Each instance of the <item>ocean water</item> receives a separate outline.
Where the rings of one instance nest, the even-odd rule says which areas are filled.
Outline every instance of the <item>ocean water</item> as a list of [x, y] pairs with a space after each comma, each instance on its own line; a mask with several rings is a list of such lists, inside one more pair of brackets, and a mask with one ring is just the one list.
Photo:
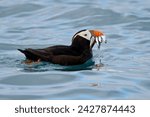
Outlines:
[[[50, 0], [1, 0], [0, 3], [0, 99], [44, 99], [48, 100], [55, 99], [107, 99], [150, 99], [150, 6], [150, 0], [108, 0], [110, 1], [102, 0]], [[19, 48], [41, 48], [57, 44], [68, 45], [71, 43], [71, 39], [74, 33], [82, 29], [100, 29], [105, 33], [108, 43], [106, 44], [102, 44], [100, 52], [96, 47], [93, 50], [94, 58], [83, 65], [75, 66], [62, 66], [44, 62], [39, 64], [26, 65], [21, 62], [26, 58], [21, 53], [16, 50]], [[100, 60], [101, 62], [99, 69], [91, 62], [95, 60]]]

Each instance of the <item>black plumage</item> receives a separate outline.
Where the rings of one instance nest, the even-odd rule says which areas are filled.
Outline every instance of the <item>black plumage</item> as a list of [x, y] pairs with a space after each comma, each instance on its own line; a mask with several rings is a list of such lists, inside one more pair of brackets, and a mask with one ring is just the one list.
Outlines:
[[55, 64], [66, 65], [76, 65], [85, 63], [85, 62], [91, 58], [92, 58], [92, 48], [96, 42], [97, 43], [99, 48], [101, 42], [106, 42], [105, 37], [104, 39], [104, 35], [102, 32], [95, 30], [81, 30], [74, 35], [72, 39], [72, 43], [70, 46], [62, 45], [58, 45], [45, 48], [41, 49], [35, 49], [29, 48], [24, 50], [20, 49], [17, 49], [21, 52], [26, 56], [27, 61], [34, 62], [45, 61], [50, 62]]
[[21, 52], [25, 54], [26, 58], [26, 59], [34, 61], [39, 61], [37, 60], [44, 61], [51, 62], [51, 63], [63, 65], [75, 65], [82, 64], [92, 57], [92, 50], [90, 48], [90, 41], [83, 38], [84, 37], [76, 36], [71, 45], [69, 46], [62, 45], [52, 46], [47, 48], [39, 49], [33, 49], [29, 48], [24, 50], [18, 49]]

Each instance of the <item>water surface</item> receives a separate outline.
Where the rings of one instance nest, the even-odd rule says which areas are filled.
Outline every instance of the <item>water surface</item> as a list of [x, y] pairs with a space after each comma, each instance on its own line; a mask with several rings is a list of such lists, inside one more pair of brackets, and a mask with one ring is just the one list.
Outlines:
[[[120, 0], [111, 0], [107, 1], [93, 0], [95, 1], [87, 0], [76, 0], [72, 1], [68, 0], [15, 0], [2, 0], [0, 3], [0, 99], [76, 99], [150, 99], [150, 23], [150, 10], [149, 6], [150, 2], [149, 0], [128, 0], [124, 1]], [[101, 29], [107, 36], [108, 43], [101, 46], [101, 51], [97, 51], [96, 47], [93, 49], [94, 55], [93, 59], [82, 65], [70, 67], [56, 65], [48, 63], [44, 63], [29, 65], [25, 65], [21, 63], [24, 59], [24, 56], [16, 50], [19, 48], [27, 48], [31, 47], [36, 48], [41, 48], [58, 44], [70, 44], [73, 34], [82, 29], [87, 29]], [[101, 59], [101, 66], [98, 70], [92, 62], [97, 59]], [[100, 52], [100, 58], [97, 58], [97, 52]]]

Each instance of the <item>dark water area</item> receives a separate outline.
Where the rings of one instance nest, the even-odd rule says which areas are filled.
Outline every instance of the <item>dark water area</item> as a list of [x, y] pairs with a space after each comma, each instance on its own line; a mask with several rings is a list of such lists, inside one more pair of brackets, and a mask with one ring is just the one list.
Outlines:
[[[139, 99], [150, 99], [150, 6], [150, 0], [128, 0], [124, 1], [120, 0], [112, 0], [108, 1], [102, 0], [76, 0], [72, 1], [68, 0], [1, 0], [0, 3], [0, 99], [63, 99]], [[39, 64], [26, 65], [21, 62], [26, 58], [16, 49], [21, 48], [42, 48], [57, 44], [68, 45], [71, 43], [71, 39], [74, 33], [82, 29], [100, 29], [105, 33], [108, 43], [101, 46], [101, 50], [98, 52], [96, 46], [93, 50], [94, 55], [93, 59], [86, 62], [85, 64], [76, 66], [62, 66], [44, 62]], [[95, 67], [95, 63], [93, 61], [97, 60], [101, 60], [101, 64], [99, 68]], [[100, 57], [96, 55], [100, 53]]]

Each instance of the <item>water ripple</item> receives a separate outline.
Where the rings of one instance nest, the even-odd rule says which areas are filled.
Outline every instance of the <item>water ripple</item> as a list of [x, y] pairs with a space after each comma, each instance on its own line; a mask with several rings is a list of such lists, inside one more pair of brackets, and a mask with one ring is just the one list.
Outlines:
[[5, 17], [18, 14], [26, 12], [31, 12], [32, 10], [32, 12], [40, 9], [43, 8], [41, 5], [31, 4], [23, 4], [19, 5], [14, 5], [10, 7], [11, 6], [7, 7], [2, 7], [0, 13], [0, 17], [2, 17], [0, 18]]
[[[39, 0], [2, 0], [0, 3], [0, 26], [1, 24], [0, 36], [0, 99], [150, 99], [150, 81], [149, 76], [150, 62], [150, 32], [149, 34], [150, 28], [150, 15], [149, 0], [139, 1], [141, 0], [128, 0], [120, 2], [117, 0], [104, 1], [94, 0], [95, 1], [88, 0], [84, 1], [78, 0], [74, 1], [54, 0], [50, 1], [46, 0], [41, 1]], [[63, 66], [51, 64], [52, 63], [43, 62], [39, 64], [26, 65], [21, 62], [26, 58], [16, 49], [21, 48], [42, 48], [57, 44], [70, 45], [73, 34], [78, 31], [85, 28], [90, 29], [100, 29], [105, 32], [108, 43], [105, 45], [103, 44], [100, 51], [97, 51], [95, 47], [93, 50], [94, 57], [83, 65], [73, 66]], [[99, 68], [96, 67], [94, 62], [97, 58], [101, 63]], [[100, 53], [100, 58], [96, 55]]]

